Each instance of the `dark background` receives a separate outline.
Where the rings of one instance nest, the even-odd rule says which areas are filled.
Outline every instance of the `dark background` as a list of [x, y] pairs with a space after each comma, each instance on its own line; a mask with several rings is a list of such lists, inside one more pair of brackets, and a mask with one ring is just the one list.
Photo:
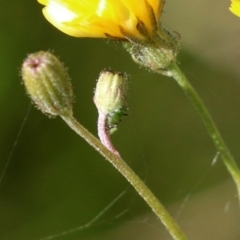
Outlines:
[[[81, 239], [88, 240], [107, 239], [140, 240], [171, 239], [164, 228], [151, 211], [120, 174], [95, 151], [66, 126], [60, 118], [50, 119], [32, 106], [21, 82], [20, 70], [23, 60], [27, 54], [41, 50], [53, 50], [68, 67], [74, 89], [75, 97], [74, 112], [77, 119], [96, 136], [97, 112], [92, 100], [93, 92], [99, 72], [105, 68], [126, 72], [131, 75], [130, 82], [129, 100], [130, 114], [122, 122], [119, 130], [112, 138], [116, 147], [126, 161], [146, 183], [177, 220], [191, 240], [205, 239], [234, 240], [240, 239], [240, 217], [236, 189], [220, 158], [212, 165], [217, 152], [196, 112], [174, 80], [149, 72], [135, 64], [121, 46], [115, 42], [99, 39], [83, 39], [73, 38], [63, 34], [49, 24], [42, 15], [41, 10], [42, 6], [35, 1], [28, 0], [0, 2], [0, 177], [0, 240], [37, 240], [60, 234], [56, 239], [71, 240]], [[240, 167], [240, 19], [228, 11], [229, 1], [218, 2], [181, 0], [176, 2], [168, 0], [163, 15], [163, 25], [180, 33], [182, 37], [182, 49], [178, 58], [179, 64], [206, 104], [232, 153]], [[124, 193], [109, 210], [104, 210], [120, 193]], [[105, 213], [90, 226], [86, 225], [102, 211]], [[62, 232], [83, 226], [72, 233], [61, 234]]]

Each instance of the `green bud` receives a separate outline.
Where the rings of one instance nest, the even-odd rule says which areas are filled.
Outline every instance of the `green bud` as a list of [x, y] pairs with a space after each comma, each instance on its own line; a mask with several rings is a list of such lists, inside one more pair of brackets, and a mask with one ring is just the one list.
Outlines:
[[126, 115], [128, 109], [127, 106], [128, 79], [126, 74], [118, 73], [114, 73], [110, 71], [102, 71], [98, 79], [94, 97], [94, 102], [99, 112], [107, 117], [107, 126], [111, 133], [115, 131], [120, 120], [123, 115]]
[[27, 93], [36, 105], [42, 112], [53, 116], [60, 115], [65, 115], [72, 114], [72, 101], [73, 95], [71, 83], [65, 67], [59, 60], [56, 56], [49, 52], [40, 51], [29, 55], [24, 61], [22, 66], [21, 75], [22, 73], [23, 82], [26, 88]]

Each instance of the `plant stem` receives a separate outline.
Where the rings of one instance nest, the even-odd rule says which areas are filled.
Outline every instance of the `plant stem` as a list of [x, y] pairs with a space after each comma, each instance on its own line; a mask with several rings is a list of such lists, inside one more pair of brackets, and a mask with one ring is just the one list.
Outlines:
[[63, 120], [67, 123], [70, 128], [83, 138], [96, 150], [114, 166], [126, 179], [136, 190], [139, 194], [146, 202], [157, 216], [162, 222], [165, 226], [174, 240], [185, 240], [187, 239], [182, 231], [178, 225], [173, 219], [164, 207], [144, 183], [126, 163], [118, 156], [110, 151], [94, 136], [77, 121], [71, 114], [67, 116], [61, 116]]
[[211, 116], [200, 98], [181, 70], [177, 65], [176, 63], [172, 63], [169, 67], [168, 70], [171, 75], [177, 82], [190, 100], [200, 115], [203, 122], [216, 147], [220, 154], [222, 159], [228, 170], [234, 180], [237, 187], [239, 199], [240, 201], [240, 171], [234, 159], [225, 143], [220, 134]]
[[103, 145], [113, 153], [116, 155], [118, 155], [120, 158], [120, 155], [113, 145], [110, 138], [109, 131], [107, 129], [106, 121], [107, 117], [106, 115], [99, 111], [98, 116], [98, 134], [99, 138]]

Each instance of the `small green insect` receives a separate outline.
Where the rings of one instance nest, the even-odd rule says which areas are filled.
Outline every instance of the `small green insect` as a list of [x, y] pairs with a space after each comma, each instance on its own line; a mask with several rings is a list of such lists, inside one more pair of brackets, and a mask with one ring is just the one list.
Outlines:
[[122, 108], [117, 109], [108, 115], [107, 120], [107, 124], [110, 135], [117, 131], [119, 123], [121, 122], [123, 116], [127, 116], [128, 114], [128, 108], [124, 107], [120, 107]]

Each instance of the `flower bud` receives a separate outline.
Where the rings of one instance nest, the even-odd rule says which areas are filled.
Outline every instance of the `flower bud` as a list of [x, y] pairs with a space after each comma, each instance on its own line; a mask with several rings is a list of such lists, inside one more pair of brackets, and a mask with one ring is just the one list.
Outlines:
[[53, 116], [60, 115], [65, 115], [72, 114], [72, 102], [73, 94], [71, 85], [70, 80], [65, 67], [59, 60], [56, 56], [49, 52], [40, 51], [29, 55], [24, 61], [22, 66], [21, 75], [22, 73], [23, 82], [26, 88], [27, 93], [36, 105], [42, 112]]
[[121, 119], [122, 115], [126, 115], [127, 109], [127, 100], [128, 82], [127, 75], [119, 73], [114, 73], [110, 71], [104, 71], [100, 73], [100, 74], [95, 91], [94, 102], [100, 114], [104, 114], [107, 118], [107, 124], [111, 134], [112, 133], [111, 129], [116, 130], [117, 125]]

